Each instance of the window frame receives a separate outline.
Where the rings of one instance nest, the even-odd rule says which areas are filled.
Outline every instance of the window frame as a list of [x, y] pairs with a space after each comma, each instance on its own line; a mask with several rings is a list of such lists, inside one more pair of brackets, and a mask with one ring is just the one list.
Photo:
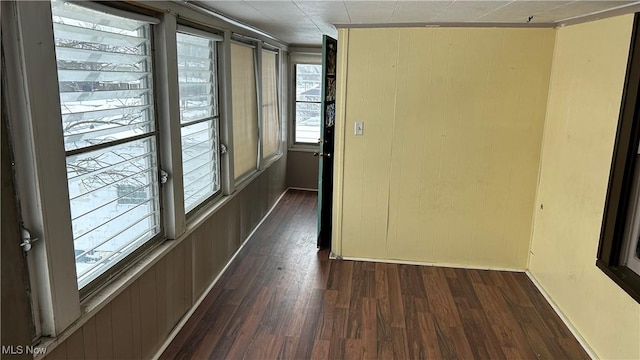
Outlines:
[[[217, 30], [211, 29], [205, 30], [199, 26], [183, 21], [177, 23], [176, 34], [180, 33], [209, 38], [215, 43], [214, 64], [216, 68], [215, 79], [217, 114], [209, 119], [216, 125], [217, 131], [217, 144], [218, 168], [220, 185], [219, 189], [190, 210], [185, 212], [187, 221], [212, 203], [220, 200], [224, 193], [225, 173], [223, 163], [223, 158], [226, 154], [221, 154], [221, 147], [226, 146], [223, 141], [222, 131], [223, 115], [223, 95], [220, 72], [222, 68], [221, 63], [222, 56], [220, 55], [224, 50], [224, 35], [219, 34]], [[201, 122], [210, 121], [201, 119], [196, 121], [185, 124], [180, 123], [180, 129]], [[181, 144], [180, 158], [182, 156], [182, 142]], [[184, 184], [182, 185], [183, 195], [184, 202]], [[176, 51], [176, 62], [178, 56]], [[178, 89], [178, 100], [180, 95]], [[184, 176], [184, 172], [182, 172], [181, 176]], [[176, 42], [176, 49], [177, 51], [177, 40]]]
[[[262, 46], [261, 42], [251, 40], [247, 40], [241, 37], [233, 36], [229, 45], [229, 50], [233, 44], [253, 49], [253, 62], [254, 90], [256, 98], [256, 117], [255, 119], [257, 127], [256, 163], [254, 167], [235, 177], [235, 173], [230, 175], [235, 187], [238, 187], [252, 179], [254, 175], [261, 170], [262, 160], [262, 121], [261, 106], [262, 102], [261, 85], [261, 50]], [[230, 52], [229, 57], [232, 67], [233, 60]], [[232, 114], [230, 121], [232, 126], [234, 121]], [[228, 97], [233, 97], [233, 92], [231, 91]], [[235, 155], [235, 147], [230, 149]], [[232, 69], [229, 68], [230, 76], [232, 75]], [[231, 89], [233, 88], [233, 85], [229, 85]], [[234, 82], [230, 78], [230, 83]]]
[[290, 116], [288, 138], [288, 150], [292, 151], [311, 152], [317, 152], [320, 148], [320, 144], [296, 142], [296, 102], [296, 65], [301, 64], [318, 65], [322, 65], [322, 59], [321, 48], [315, 49], [315, 48], [301, 52], [293, 52], [290, 57], [289, 72], [290, 79], [289, 83], [290, 85], [289, 98], [293, 101], [290, 101], [289, 112]]
[[635, 15], [620, 114], [617, 129], [603, 218], [599, 245], [597, 255], [596, 266], [600, 269], [634, 299], [640, 304], [640, 276], [621, 262], [624, 251], [623, 246], [627, 233], [627, 225], [630, 218], [630, 208], [636, 201], [630, 198], [634, 191], [634, 176], [636, 172], [636, 160], [640, 144], [640, 14]]
[[262, 97], [263, 92], [262, 89], [263, 85], [262, 80], [262, 58], [263, 52], [272, 52], [275, 56], [275, 62], [276, 70], [275, 74], [276, 78], [276, 97], [274, 106], [276, 106], [278, 115], [276, 120], [279, 124], [278, 129], [278, 148], [276, 152], [265, 156], [262, 150], [263, 142], [264, 117], [262, 111], [260, 111], [260, 146], [261, 150], [260, 169], [264, 169], [265, 167], [278, 160], [283, 153], [283, 148], [282, 144], [283, 136], [282, 107], [281, 109], [282, 95], [281, 72], [282, 65], [281, 58], [281, 52], [275, 48], [269, 47], [262, 45], [260, 55], [260, 94], [259, 105], [261, 110], [264, 104], [264, 100]]
[[[159, 181], [158, 174], [156, 174], [156, 185], [152, 180], [151, 184], [157, 187], [158, 225], [158, 232], [153, 236], [145, 241], [128, 254], [119, 260], [107, 269], [91, 280], [78, 288], [79, 296], [81, 302], [89, 297], [97, 290], [103, 287], [109, 280], [131, 267], [134, 262], [150, 250], [161, 244], [165, 237], [164, 224], [164, 213], [162, 185]], [[154, 139], [155, 143], [154, 155], [156, 166], [158, 170], [162, 169], [162, 163], [160, 147], [161, 138], [157, 107], [156, 80], [156, 76], [157, 72], [155, 68], [156, 62], [153, 50], [155, 41], [154, 37], [155, 27], [159, 24], [159, 20], [147, 16], [116, 8], [110, 8], [100, 4], [90, 3], [83, 5], [91, 10], [107, 13], [116, 16], [141, 21], [149, 22], [147, 31], [147, 35], [149, 42], [149, 52], [151, 69], [150, 82], [149, 86], [151, 91], [150, 95], [152, 103], [150, 108], [152, 112], [152, 119], [154, 126], [154, 130], [144, 134], [146, 139]], [[74, 150], [72, 156], [81, 154], [85, 151], [79, 150]], [[122, 145], [133, 140], [129, 139], [127, 142], [123, 142]], [[73, 4], [82, 7], [82, 5]], [[105, 149], [109, 147], [102, 147]]]
[[[177, 15], [183, 4], [163, 3], [174, 11], [166, 11], [158, 6], [144, 7], [123, 3], [105, 4], [89, 1], [78, 4], [99, 11], [106, 10], [113, 15], [131, 14], [136, 19], [154, 19], [154, 24], [148, 29], [151, 40], [151, 76], [154, 113], [157, 167], [168, 175], [168, 181], [159, 185], [160, 219], [160, 233], [120, 261], [108, 271], [79, 290], [76, 275], [65, 154], [61, 121], [61, 112], [51, 3], [46, 2], [9, 2], [2, 5], [9, 15], [2, 23], [3, 32], [2, 47], [5, 55], [6, 70], [2, 75], [7, 84], [8, 112], [12, 139], [22, 139], [11, 146], [15, 156], [17, 196], [22, 206], [19, 215], [33, 238], [41, 238], [27, 254], [33, 313], [37, 336], [59, 337], [56, 342], [70, 334], [68, 329], [75, 329], [92, 316], [119, 291], [137, 278], [157, 260], [199, 226], [238, 190], [245, 186], [281, 156], [274, 156], [268, 164], [258, 152], [256, 171], [237, 182], [233, 180], [233, 131], [230, 71], [231, 67], [230, 46], [235, 37], [226, 19], [214, 19], [206, 11], [186, 12], [188, 17]], [[219, 127], [219, 144], [227, 145], [227, 154], [220, 154], [221, 192], [187, 214], [184, 207], [181, 158], [176, 34], [182, 25], [205, 31], [224, 33], [223, 40], [217, 44]], [[287, 47], [284, 43], [269, 40], [257, 33], [264, 40], [253, 39], [259, 48], [264, 44], [283, 53]], [[261, 70], [255, 60], [256, 94], [259, 102]], [[278, 80], [281, 86], [284, 62], [278, 58]], [[287, 114], [279, 113], [281, 133], [285, 128], [283, 121]], [[282, 110], [284, 98], [280, 96], [278, 103]]]

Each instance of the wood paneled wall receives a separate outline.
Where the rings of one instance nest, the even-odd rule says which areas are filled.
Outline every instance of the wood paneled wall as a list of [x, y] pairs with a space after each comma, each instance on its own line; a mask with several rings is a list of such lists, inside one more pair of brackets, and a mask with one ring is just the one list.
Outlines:
[[174, 327], [221, 271], [246, 238], [255, 228], [285, 189], [285, 177], [286, 157], [282, 157], [242, 190], [178, 245], [62, 343], [50, 352], [46, 359], [148, 359], [156, 353]]
[[313, 152], [295, 151], [288, 151], [287, 163], [287, 186], [295, 188], [312, 189], [317, 190], [318, 186], [318, 178], [319, 168], [318, 157], [314, 157]]
[[[345, 257], [411, 261], [489, 268], [526, 268], [542, 135], [554, 41], [554, 29], [462, 28], [380, 28], [376, 29], [341, 29], [339, 35], [348, 46], [339, 50], [339, 64], [345, 64], [346, 87], [337, 91], [346, 94], [346, 100], [338, 103], [346, 118], [337, 120], [338, 126], [344, 126], [344, 150], [337, 148], [336, 159], [343, 158], [344, 175], [334, 179], [334, 188], [341, 192], [343, 207], [341, 221], [342, 247], [333, 251]], [[356, 121], [364, 121], [364, 134], [356, 137], [352, 130]]]
[[557, 33], [542, 151], [542, 159], [530, 259], [529, 270], [594, 351], [599, 359], [640, 359], [640, 305], [599, 269], [595, 266], [616, 134], [625, 80], [633, 22], [633, 14], [604, 20], [560, 28]]

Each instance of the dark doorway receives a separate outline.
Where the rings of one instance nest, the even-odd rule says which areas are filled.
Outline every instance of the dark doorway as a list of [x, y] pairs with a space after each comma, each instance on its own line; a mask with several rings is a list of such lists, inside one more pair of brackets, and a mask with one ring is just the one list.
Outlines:
[[336, 74], [337, 52], [337, 40], [323, 35], [322, 60], [322, 78], [321, 129], [320, 152], [317, 154], [321, 157], [319, 162], [318, 193], [318, 247], [322, 249], [331, 247], [332, 216], [333, 170], [334, 134], [335, 125], [336, 105], [335, 101], [336, 97]]

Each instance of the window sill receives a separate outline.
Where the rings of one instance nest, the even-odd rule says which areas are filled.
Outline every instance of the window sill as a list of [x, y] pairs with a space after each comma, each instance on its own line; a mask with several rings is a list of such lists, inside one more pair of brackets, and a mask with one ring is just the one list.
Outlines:
[[206, 205], [191, 216], [187, 223], [187, 230], [175, 240], [163, 238], [158, 245], [150, 249], [144, 254], [132, 265], [120, 273], [111, 281], [81, 302], [81, 315], [75, 322], [56, 337], [41, 337], [33, 344], [47, 349], [45, 354], [35, 355], [34, 360], [42, 359], [82, 327], [88, 321], [132, 284], [176, 247], [186, 240], [190, 235], [236, 196], [255, 179], [281, 158], [281, 153], [262, 170], [258, 170], [246, 175], [236, 186], [235, 191], [231, 194], [212, 198], [211, 203]]
[[320, 149], [319, 145], [315, 145], [312, 144], [308, 145], [295, 145], [288, 148], [288, 151], [295, 152], [316, 152], [320, 151]]
[[603, 260], [598, 260], [596, 264], [602, 271], [618, 285], [630, 296], [637, 302], [640, 304], [640, 276], [625, 266], [609, 266]]
[[166, 238], [162, 239], [159, 244], [140, 257], [136, 262], [116, 276], [113, 280], [82, 301], [81, 302], [81, 315], [74, 323], [55, 337], [42, 337], [34, 344], [47, 349], [45, 354], [34, 356], [34, 359], [41, 359], [53, 351], [56, 347], [67, 339], [77, 331], [88, 321], [138, 279], [189, 235], [191, 231], [188, 231], [177, 240], [170, 240]]
[[282, 150], [277, 152], [272, 154], [264, 158], [263, 159], [263, 169], [269, 168], [270, 166], [282, 158], [283, 154]]

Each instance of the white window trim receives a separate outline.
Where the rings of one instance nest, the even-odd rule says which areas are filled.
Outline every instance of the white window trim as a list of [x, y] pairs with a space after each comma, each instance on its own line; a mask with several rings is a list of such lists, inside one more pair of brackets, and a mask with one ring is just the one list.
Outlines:
[[[222, 133], [222, 126], [223, 121], [221, 108], [222, 98], [221, 77], [222, 67], [220, 63], [222, 58], [221, 54], [224, 50], [223, 41], [224, 43], [224, 35], [220, 35], [210, 32], [191, 27], [185, 25], [177, 24], [176, 33], [188, 34], [210, 39], [215, 42], [217, 59], [214, 62], [217, 67], [215, 72], [216, 80], [216, 91], [218, 111], [217, 117], [212, 120], [218, 122], [217, 142], [218, 146], [218, 155], [220, 183], [220, 189], [192, 209], [187, 213], [185, 208], [186, 224], [193, 217], [212, 202], [219, 201], [221, 197], [225, 194], [224, 185], [227, 176], [224, 172], [222, 162], [226, 154], [222, 154], [220, 150], [222, 145], [226, 146], [226, 142], [223, 142]], [[184, 198], [184, 185], [182, 188], [182, 195]], [[177, 64], [177, 47], [176, 49], [176, 66]], [[182, 149], [180, 149], [180, 158], [182, 155]], [[177, 85], [179, 90], [179, 81]], [[182, 128], [182, 123], [179, 127]]]
[[125, 17], [130, 19], [148, 23], [153, 25], [157, 25], [161, 22], [157, 18], [135, 13], [130, 12], [91, 1], [81, 0], [65, 0], [66, 2], [92, 10], [121, 17]]
[[[296, 119], [296, 84], [295, 69], [297, 64], [305, 64], [322, 65], [322, 48], [310, 48], [305, 50], [305, 52], [293, 52], [290, 54], [289, 69], [289, 99], [291, 99], [289, 106], [289, 111], [290, 119], [288, 122], [289, 127], [288, 136], [288, 151], [311, 152], [317, 152], [320, 148], [320, 144], [302, 143], [295, 143]], [[318, 52], [313, 52], [315, 50]]]
[[224, 36], [219, 35], [214, 33], [198, 29], [191, 27], [185, 25], [177, 24], [177, 32], [198, 36], [210, 39], [217, 42], [221, 42], [224, 41]]
[[220, 122], [219, 129], [220, 143], [225, 145], [228, 148], [226, 154], [221, 154], [221, 162], [220, 166], [221, 170], [221, 187], [223, 195], [231, 195], [236, 189], [236, 183], [234, 178], [233, 123], [232, 89], [231, 66], [232, 65], [231, 54], [232, 33], [227, 29], [224, 33], [224, 40], [219, 48], [218, 60], [219, 74], [218, 78]]
[[184, 204], [184, 197], [182, 173], [182, 159], [180, 146], [175, 150], [171, 145], [181, 143], [179, 117], [180, 119], [178, 78], [176, 33], [178, 27], [175, 16], [168, 14], [164, 14], [159, 25], [154, 27], [154, 45], [156, 50], [154, 54], [155, 68], [156, 97], [162, 101], [156, 100], [157, 115], [160, 133], [158, 146], [160, 153], [160, 167], [169, 174], [168, 182], [163, 185], [161, 189], [163, 197], [164, 212], [163, 216], [165, 233], [168, 239], [176, 239], [186, 231], [186, 218]]
[[262, 108], [263, 103], [262, 90], [262, 42], [258, 42], [254, 54], [255, 61], [254, 64], [255, 68], [254, 72], [256, 80], [257, 109], [258, 125], [258, 152], [256, 168], [258, 171], [263, 169], [263, 155], [264, 119]]
[[12, 20], [11, 31], [3, 31], [4, 42], [11, 51], [5, 51], [8, 72], [20, 75], [11, 77], [10, 89], [19, 91], [8, 91], [9, 103], [13, 105], [9, 119], [13, 132], [12, 137], [23, 140], [14, 142], [17, 172], [18, 194], [21, 202], [24, 225], [31, 230], [32, 238], [40, 238], [27, 256], [31, 272], [32, 296], [36, 307], [34, 311], [40, 314], [40, 334], [48, 336], [57, 336], [80, 316], [80, 303], [76, 277], [75, 263], [72, 238], [71, 219], [66, 171], [66, 163], [61, 118], [53, 29], [50, 22], [42, 19], [52, 19], [50, 2], [13, 2], [16, 17], [7, 17]]

